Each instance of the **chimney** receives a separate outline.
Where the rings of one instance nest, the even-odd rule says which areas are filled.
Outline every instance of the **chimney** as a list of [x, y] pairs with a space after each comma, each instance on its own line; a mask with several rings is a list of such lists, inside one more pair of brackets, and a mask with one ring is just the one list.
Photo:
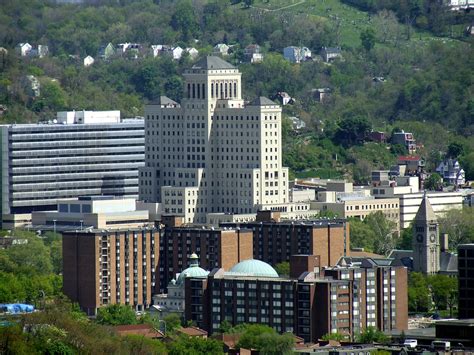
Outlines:
[[440, 251], [443, 252], [448, 252], [449, 250], [449, 245], [448, 234], [446, 233], [441, 233], [440, 238]]

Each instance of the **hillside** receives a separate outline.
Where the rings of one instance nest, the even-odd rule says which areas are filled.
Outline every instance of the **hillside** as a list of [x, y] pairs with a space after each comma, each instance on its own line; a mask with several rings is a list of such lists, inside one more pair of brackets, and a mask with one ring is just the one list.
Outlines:
[[[347, 144], [336, 137], [342, 123], [362, 119], [368, 128], [383, 130], [389, 135], [393, 129], [410, 129], [424, 146], [421, 152], [433, 167], [442, 157], [450, 143], [459, 142], [463, 147], [461, 157], [470, 178], [474, 178], [474, 110], [473, 74], [474, 58], [472, 39], [462, 36], [463, 21], [470, 21], [470, 14], [451, 19], [451, 12], [440, 13], [435, 18], [429, 1], [421, 1], [413, 21], [409, 24], [398, 21], [405, 15], [403, 7], [390, 9], [398, 2], [375, 1], [369, 8], [363, 1], [317, 0], [252, 0], [250, 7], [240, 2], [189, 0], [154, 2], [150, 0], [91, 1], [92, 5], [58, 5], [51, 1], [29, 0], [4, 0], [0, 9], [0, 45], [9, 52], [1, 51], [0, 104], [4, 106], [3, 122], [26, 122], [54, 118], [55, 111], [66, 109], [120, 109], [124, 116], [142, 115], [144, 103], [164, 94], [178, 100], [181, 96], [181, 72], [193, 62], [188, 56], [176, 62], [167, 57], [140, 56], [133, 60], [123, 55], [107, 62], [98, 60], [90, 67], [83, 67], [82, 60], [87, 54], [96, 58], [100, 46], [109, 43], [137, 42], [148, 48], [152, 43], [196, 47], [201, 55], [210, 54], [215, 43], [224, 42], [232, 46], [232, 54], [225, 59], [237, 65], [243, 73], [245, 99], [250, 99], [258, 95], [272, 97], [277, 91], [285, 91], [295, 98], [295, 104], [283, 107], [285, 116], [297, 116], [307, 123], [307, 129], [299, 134], [287, 129], [285, 136], [285, 161], [295, 173], [305, 175], [314, 173], [326, 176], [347, 176], [363, 182], [371, 168], [387, 168], [400, 152], [387, 145], [358, 141]], [[317, 59], [322, 46], [342, 46], [342, 59], [330, 64], [317, 60], [293, 65], [282, 58], [282, 49], [288, 45], [308, 46]], [[50, 54], [43, 58], [20, 58], [13, 48], [20, 42], [48, 45]], [[250, 43], [259, 43], [265, 56], [262, 64], [243, 64], [243, 49]], [[310, 95], [311, 89], [330, 88], [330, 99], [321, 104]], [[40, 95], [36, 97], [28, 90], [27, 75], [33, 75], [41, 85]]]

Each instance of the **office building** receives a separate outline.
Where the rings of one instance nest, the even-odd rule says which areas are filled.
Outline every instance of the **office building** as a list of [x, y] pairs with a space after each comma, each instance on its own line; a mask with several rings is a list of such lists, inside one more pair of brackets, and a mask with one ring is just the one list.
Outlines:
[[240, 261], [253, 257], [253, 252], [252, 231], [242, 228], [226, 228], [190, 227], [175, 225], [163, 227], [160, 239], [159, 278], [157, 287], [157, 291], [161, 293], [165, 292], [168, 285], [188, 264], [190, 254], [196, 253], [199, 257], [198, 263], [202, 269], [209, 270], [218, 267], [228, 269]]
[[86, 123], [81, 123], [77, 120], [64, 118], [60, 115], [55, 123], [39, 124], [0, 125], [0, 132], [2, 184], [1, 200], [2, 228], [12, 228], [22, 226], [30, 222], [32, 212], [56, 210], [58, 200], [87, 196], [108, 195], [138, 198], [138, 168], [144, 166], [144, 120], [126, 120], [114, 123], [86, 118]]
[[259, 323], [269, 325], [279, 332], [291, 332], [309, 342], [316, 342], [324, 335], [330, 333], [341, 333], [351, 340], [369, 325], [382, 330], [407, 329], [407, 270], [403, 267], [385, 266], [383, 261], [376, 261], [369, 259], [357, 263], [353, 263], [343, 258], [337, 268], [320, 268], [315, 257], [299, 255], [297, 259], [312, 259], [306, 264], [311, 267], [298, 276], [280, 277], [270, 265], [258, 260], [245, 260], [233, 266], [230, 270], [214, 269], [206, 279], [189, 277], [185, 281], [185, 294], [186, 300], [185, 319], [193, 322], [210, 333], [216, 332], [224, 320], [233, 325], [244, 323]]
[[285, 221], [280, 221], [278, 213], [274, 212], [261, 212], [257, 217], [256, 222], [232, 223], [222, 223], [221, 227], [239, 228], [251, 230], [253, 233], [253, 257], [257, 259], [268, 263], [274, 265], [285, 261], [289, 261], [291, 256], [296, 254], [319, 255], [321, 266], [328, 266], [335, 265], [341, 257], [350, 255], [350, 240], [349, 225], [344, 219], [327, 220], [323, 219], [313, 220]]
[[[435, 214], [438, 218], [444, 216], [447, 211], [454, 209], [461, 210], [463, 205], [463, 197], [461, 192], [451, 191], [453, 192], [428, 192], [427, 190], [426, 195]], [[404, 229], [409, 227], [410, 223], [414, 220], [423, 200], [425, 194], [420, 192], [421, 193], [411, 193], [398, 195], [400, 203], [400, 227]]]
[[84, 196], [76, 199], [58, 200], [57, 211], [32, 212], [32, 224], [35, 229], [45, 230], [61, 231], [73, 229], [85, 229], [87, 228], [100, 229], [138, 228], [146, 226], [152, 226], [154, 223], [150, 221], [149, 211], [144, 209], [142, 210], [137, 209], [137, 203], [135, 199], [110, 196]]
[[283, 206], [289, 202], [288, 191], [288, 169], [282, 167], [281, 136], [281, 106], [263, 96], [248, 103], [243, 101], [241, 87], [241, 74], [237, 68], [218, 57], [210, 56], [201, 59], [184, 73], [184, 98], [180, 104], [164, 96], [145, 107], [145, 166], [140, 171], [140, 200], [162, 203], [164, 213], [179, 214], [185, 218], [185, 222], [206, 223], [206, 214], [219, 212], [232, 213], [253, 213], [261, 209], [269, 209], [274, 205]]
[[159, 242], [159, 230], [152, 228], [145, 228], [141, 229], [119, 230], [87, 230], [67, 231], [63, 233], [63, 291], [73, 302], [77, 302], [88, 315], [94, 315], [99, 307], [111, 304], [123, 304], [130, 305], [138, 311], [148, 308], [152, 302], [152, 296], [155, 292], [156, 282], [158, 278]]
[[474, 244], [462, 244], [458, 246], [458, 271], [459, 293], [459, 300], [458, 311], [459, 319], [474, 319]]

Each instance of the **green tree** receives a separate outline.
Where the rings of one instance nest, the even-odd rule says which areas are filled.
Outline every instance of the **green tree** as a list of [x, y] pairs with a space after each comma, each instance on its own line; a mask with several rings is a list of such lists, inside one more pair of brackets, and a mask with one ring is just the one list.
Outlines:
[[397, 241], [395, 232], [396, 228], [396, 223], [386, 218], [382, 212], [378, 211], [370, 214], [365, 218], [364, 223], [370, 227], [374, 233], [375, 237], [374, 244], [374, 251], [379, 254], [388, 255], [390, 251], [394, 249]]
[[448, 145], [447, 156], [447, 157], [456, 159], [457, 158], [464, 154], [465, 149], [463, 144], [462, 144], [458, 142], [453, 142]]
[[198, 28], [198, 24], [195, 12], [192, 5], [191, 1], [187, 0], [180, 0], [177, 4], [174, 12], [171, 18], [171, 25], [174, 30], [180, 32], [182, 40], [187, 41], [197, 34]]
[[421, 273], [415, 272], [409, 273], [408, 288], [408, 305], [409, 311], [414, 312], [427, 312], [430, 308], [430, 297], [428, 285], [426, 278]]
[[166, 332], [172, 332], [178, 328], [181, 327], [182, 324], [180, 316], [176, 313], [171, 313], [163, 318], [164, 321], [166, 325]]
[[325, 341], [333, 340], [338, 341], [343, 341], [347, 339], [348, 337], [347, 335], [340, 333], [327, 333], [322, 336], [321, 339]]
[[137, 324], [137, 318], [134, 310], [130, 306], [118, 304], [108, 305], [109, 306], [99, 308], [97, 314], [97, 321], [99, 324], [110, 325], [120, 325]]
[[371, 126], [367, 119], [363, 117], [357, 116], [359, 117], [345, 118], [339, 121], [334, 137], [335, 142], [342, 145], [347, 147], [364, 142], [371, 130]]
[[290, 266], [289, 262], [282, 262], [275, 265], [275, 269], [280, 276], [289, 276], [290, 272]]
[[424, 188], [428, 190], [440, 191], [441, 190], [443, 185], [442, 178], [438, 173], [433, 173], [425, 180], [424, 184]]
[[388, 342], [389, 338], [381, 331], [375, 328], [376, 327], [368, 326], [362, 333], [357, 336], [357, 342], [366, 344], [377, 343], [384, 343]]
[[449, 248], [452, 250], [456, 250], [458, 245], [462, 243], [470, 243], [474, 242], [474, 207], [463, 206], [462, 210], [454, 209], [447, 211], [439, 220], [441, 233], [447, 233], [449, 237]]
[[223, 344], [219, 341], [214, 339], [208, 338], [207, 339], [195, 337], [189, 337], [184, 335], [177, 338], [173, 341], [168, 344], [168, 355], [217, 355], [224, 354], [223, 349]]
[[139, 335], [128, 335], [123, 337], [121, 343], [125, 348], [129, 354], [154, 354], [158, 355], [163, 354], [167, 354], [167, 350], [165, 345], [162, 342]]
[[376, 37], [375, 32], [373, 28], [367, 28], [361, 32], [360, 37], [361, 42], [363, 47], [366, 51], [371, 51], [375, 44]]
[[436, 307], [436, 309], [441, 310], [449, 309], [451, 318], [453, 315], [453, 306], [457, 303], [458, 293], [458, 282], [457, 278], [449, 277], [445, 275], [436, 274], [428, 276], [428, 283], [430, 287], [432, 294], [433, 301]]

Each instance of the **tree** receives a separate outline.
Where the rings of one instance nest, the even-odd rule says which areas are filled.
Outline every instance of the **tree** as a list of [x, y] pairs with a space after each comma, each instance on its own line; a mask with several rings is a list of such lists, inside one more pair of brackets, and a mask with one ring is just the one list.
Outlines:
[[357, 342], [366, 344], [377, 343], [385, 343], [389, 340], [387, 336], [381, 331], [372, 326], [368, 326], [362, 333], [357, 336]]
[[441, 233], [447, 233], [449, 237], [449, 249], [456, 250], [458, 245], [462, 243], [470, 243], [474, 242], [474, 208], [465, 206], [462, 210], [456, 209], [448, 210], [439, 220]]
[[453, 306], [457, 303], [458, 293], [458, 282], [457, 278], [449, 277], [445, 275], [436, 274], [428, 276], [428, 283], [430, 287], [432, 294], [432, 298], [437, 310], [449, 309], [451, 318], [453, 315]]
[[421, 273], [415, 272], [409, 273], [408, 288], [408, 303], [409, 311], [414, 312], [425, 312], [429, 310], [430, 306], [430, 297], [428, 285], [426, 278]]
[[181, 320], [180, 316], [176, 313], [171, 313], [166, 316], [163, 319], [166, 325], [166, 332], [173, 332], [175, 329], [180, 328], [182, 323]]
[[457, 159], [459, 157], [464, 154], [464, 149], [465, 151], [464, 145], [458, 142], [453, 142], [448, 145], [447, 156], [449, 158]]
[[360, 37], [363, 48], [368, 52], [375, 46], [375, 38], [376, 40], [375, 31], [371, 28], [367, 28], [361, 32]]
[[291, 354], [294, 344], [294, 339], [291, 333], [287, 333], [280, 335], [272, 328], [268, 326], [260, 324], [246, 324], [234, 328], [233, 332], [242, 334], [241, 335], [237, 344], [237, 348], [256, 349], [263, 355]]
[[126, 305], [117, 304], [113, 304], [105, 307], [99, 308], [97, 314], [97, 321], [99, 324], [110, 325], [122, 325], [137, 324], [137, 320], [135, 312], [130, 306]]
[[366, 118], [359, 116], [354, 117], [341, 119], [338, 123], [334, 137], [335, 142], [342, 145], [347, 147], [355, 144], [359, 144], [363, 142], [367, 137], [370, 132], [371, 128], [370, 124]]
[[275, 269], [280, 276], [289, 276], [290, 272], [290, 266], [289, 262], [282, 262], [275, 265]]
[[372, 213], [367, 216], [363, 222], [370, 226], [375, 236], [374, 251], [384, 255], [388, 255], [391, 250], [393, 250], [396, 244], [396, 238], [395, 233], [396, 227], [396, 223], [386, 218], [382, 212], [378, 211], [379, 212]]
[[183, 41], [187, 41], [197, 34], [198, 24], [195, 12], [192, 5], [191, 1], [185, 0], [180, 0], [175, 7], [175, 11], [172, 16], [171, 21], [171, 25], [174, 30], [181, 33], [181, 38]]
[[190, 337], [183, 335], [168, 343], [168, 355], [217, 355], [224, 354], [223, 349], [223, 344], [219, 341], [214, 339], [208, 338]]
[[339, 333], [326, 333], [328, 334], [324, 334], [321, 338], [322, 340], [327, 341], [332, 340], [341, 342], [345, 340], [349, 337], [345, 334]]
[[438, 191], [442, 190], [443, 183], [442, 182], [442, 177], [437, 173], [433, 173], [425, 180], [424, 185], [425, 189], [430, 190]]

